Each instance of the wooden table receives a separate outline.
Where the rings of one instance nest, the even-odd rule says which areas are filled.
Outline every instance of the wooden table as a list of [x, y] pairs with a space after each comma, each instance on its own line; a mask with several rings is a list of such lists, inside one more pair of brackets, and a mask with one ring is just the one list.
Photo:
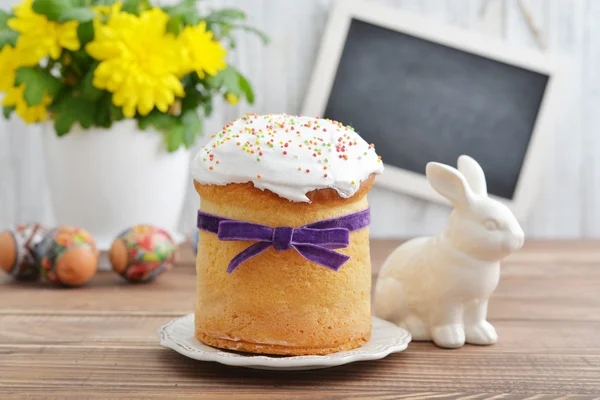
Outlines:
[[[43, 285], [14, 283], [6, 277], [0, 278], [0, 398], [163, 398], [269, 399], [302, 398], [408, 399], [559, 398], [559, 394], [571, 394], [570, 398], [593, 398], [600, 393], [600, 242], [528, 242], [524, 249], [504, 263], [501, 282], [491, 301], [489, 314], [500, 335], [499, 344], [489, 347], [466, 346], [457, 350], [442, 350], [429, 343], [411, 343], [406, 351], [375, 362], [362, 362], [325, 370], [298, 372], [273, 372], [253, 370], [191, 360], [158, 345], [155, 329], [172, 318], [192, 312], [194, 301], [194, 278], [193, 257], [189, 248], [180, 250], [180, 262], [175, 269], [150, 285], [129, 285], [112, 273], [103, 272], [86, 288], [63, 290]], [[372, 244], [374, 273], [398, 241], [376, 241]]]

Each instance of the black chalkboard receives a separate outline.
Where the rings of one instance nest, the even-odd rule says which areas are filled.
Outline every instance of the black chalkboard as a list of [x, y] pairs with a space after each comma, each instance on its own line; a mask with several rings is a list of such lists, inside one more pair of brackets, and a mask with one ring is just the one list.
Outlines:
[[458, 155], [467, 154], [478, 160], [486, 173], [489, 193], [508, 199], [512, 199], [543, 96], [549, 80], [548, 76], [354, 19], [351, 23], [324, 116], [353, 126], [364, 139], [375, 144], [378, 153], [386, 164], [422, 174], [428, 161], [436, 161], [455, 166]]

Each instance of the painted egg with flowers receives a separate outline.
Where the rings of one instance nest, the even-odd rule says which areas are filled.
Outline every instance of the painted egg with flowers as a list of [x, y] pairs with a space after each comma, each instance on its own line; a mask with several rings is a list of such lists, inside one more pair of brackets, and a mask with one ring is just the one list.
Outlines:
[[38, 280], [40, 276], [40, 267], [35, 249], [43, 239], [46, 232], [45, 228], [38, 224], [23, 224], [18, 226], [13, 230], [0, 233], [0, 268], [11, 275], [18, 280]]
[[99, 252], [91, 235], [86, 230], [71, 226], [62, 226], [48, 232], [36, 248], [37, 256], [40, 262], [42, 275], [45, 279], [58, 286], [75, 287], [83, 285], [92, 279], [97, 270]]
[[148, 282], [154, 280], [156, 277], [172, 268], [174, 264], [174, 255], [176, 247], [172, 238], [165, 230], [149, 225], [138, 225], [130, 228], [121, 233], [115, 240], [112, 245], [109, 252], [110, 261], [114, 271], [118, 273], [130, 282]]

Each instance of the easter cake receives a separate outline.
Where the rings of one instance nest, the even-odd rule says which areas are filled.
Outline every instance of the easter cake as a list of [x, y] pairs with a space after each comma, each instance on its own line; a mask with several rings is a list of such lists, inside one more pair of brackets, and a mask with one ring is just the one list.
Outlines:
[[200, 150], [191, 165], [195, 187], [201, 198], [198, 216], [199, 242], [197, 261], [197, 292], [195, 322], [195, 336], [203, 343], [220, 348], [257, 353], [288, 355], [321, 355], [359, 347], [369, 339], [371, 332], [371, 309], [370, 304], [371, 272], [368, 231], [370, 217], [366, 194], [373, 185], [375, 175], [383, 172], [383, 165], [373, 146], [368, 144], [350, 127], [331, 120], [285, 115], [258, 115], [250, 114], [229, 123]]

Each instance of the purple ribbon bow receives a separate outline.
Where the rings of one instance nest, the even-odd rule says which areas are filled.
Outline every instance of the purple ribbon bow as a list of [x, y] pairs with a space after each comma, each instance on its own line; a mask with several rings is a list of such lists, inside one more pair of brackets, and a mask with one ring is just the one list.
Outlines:
[[285, 251], [293, 248], [301, 255], [308, 260], [337, 272], [350, 257], [332, 250], [348, 247], [349, 243], [349, 233], [367, 227], [370, 223], [370, 209], [365, 210], [335, 218], [319, 221], [296, 228], [288, 227], [279, 227], [273, 228], [263, 225], [228, 219], [198, 211], [197, 227], [202, 230], [217, 234], [219, 239], [223, 241], [258, 241], [232, 259], [226, 272], [231, 273], [243, 262], [258, 255], [273, 246], [276, 251]]

